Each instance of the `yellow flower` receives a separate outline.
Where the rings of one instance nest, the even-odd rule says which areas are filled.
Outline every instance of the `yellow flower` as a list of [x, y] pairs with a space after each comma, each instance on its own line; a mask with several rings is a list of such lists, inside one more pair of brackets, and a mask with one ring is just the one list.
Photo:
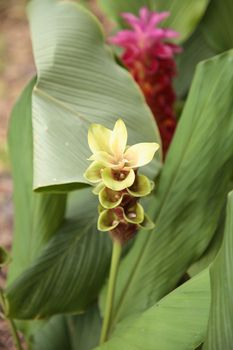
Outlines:
[[140, 143], [127, 147], [127, 130], [123, 120], [119, 119], [115, 124], [114, 128], [111, 130], [99, 124], [92, 124], [89, 129], [88, 134], [88, 143], [90, 148], [93, 153], [89, 159], [93, 162], [88, 168], [84, 175], [86, 179], [93, 183], [103, 182], [105, 186], [113, 190], [118, 191], [129, 187], [134, 183], [135, 177], [135, 172], [134, 170], [149, 163], [153, 158], [155, 153], [160, 146], [156, 143]]

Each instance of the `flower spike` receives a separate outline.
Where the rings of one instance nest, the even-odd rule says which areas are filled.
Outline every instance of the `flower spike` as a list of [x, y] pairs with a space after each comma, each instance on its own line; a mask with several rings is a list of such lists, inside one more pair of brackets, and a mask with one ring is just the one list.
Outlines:
[[118, 118], [112, 131], [99, 124], [92, 124], [89, 129], [88, 134], [88, 143], [93, 155], [88, 159], [92, 162], [84, 174], [85, 178], [94, 185], [93, 194], [98, 195], [100, 204], [99, 209], [98, 229], [102, 231], [109, 231], [112, 237], [117, 240], [122, 244], [127, 240], [133, 237], [139, 227], [152, 228], [152, 224], [149, 225], [147, 217], [144, 213], [143, 207], [138, 202], [140, 198], [149, 194], [153, 188], [152, 182], [146, 176], [137, 174], [138, 168], [148, 164], [153, 158], [155, 153], [159, 148], [158, 143], [141, 143], [131, 146], [127, 146], [127, 130], [124, 121]]

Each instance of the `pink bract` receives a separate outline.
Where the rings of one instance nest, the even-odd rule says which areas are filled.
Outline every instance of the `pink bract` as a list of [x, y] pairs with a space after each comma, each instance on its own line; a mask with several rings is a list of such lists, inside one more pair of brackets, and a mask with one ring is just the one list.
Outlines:
[[143, 91], [145, 98], [153, 113], [160, 131], [163, 144], [163, 150], [165, 155], [167, 151], [175, 130], [176, 122], [174, 111], [175, 93], [171, 82], [176, 74], [176, 66], [173, 56], [181, 51], [181, 47], [169, 41], [175, 38], [179, 35], [176, 31], [166, 28], [158, 28], [158, 24], [169, 16], [169, 12], [152, 12], [144, 7], [140, 9], [138, 17], [130, 13], [123, 13], [122, 16], [131, 28], [120, 31], [113, 37], [109, 41], [113, 44], [120, 46], [124, 49], [121, 57], [123, 62]]

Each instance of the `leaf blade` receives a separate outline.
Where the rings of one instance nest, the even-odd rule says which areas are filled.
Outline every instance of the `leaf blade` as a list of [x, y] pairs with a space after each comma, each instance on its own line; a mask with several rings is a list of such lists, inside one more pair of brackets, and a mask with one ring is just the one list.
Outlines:
[[[156, 229], [150, 232], [149, 237], [139, 232], [138, 237], [133, 248], [122, 262], [120, 267], [119, 286], [116, 292], [116, 301], [113, 321], [114, 325], [128, 315], [142, 311], [173, 289], [192, 262], [199, 258], [208, 246], [217, 226], [220, 213], [224, 205], [232, 170], [233, 149], [232, 138], [233, 128], [232, 117], [232, 76], [231, 63], [233, 52], [231, 51], [199, 65], [182, 117], [168, 155], [160, 180], [155, 199], [151, 203], [148, 213], [156, 224]], [[217, 86], [220, 80], [222, 84], [221, 92]], [[140, 288], [142, 279], [144, 288]], [[183, 253], [177, 255], [177, 250]]]
[[[34, 0], [30, 2], [29, 11], [35, 59], [38, 72], [38, 78], [33, 94], [34, 158], [34, 189], [40, 189], [50, 186], [65, 188], [71, 183], [88, 183], [82, 176], [88, 166], [89, 148], [87, 142], [87, 131], [90, 123], [100, 123], [107, 127], [112, 128], [115, 121], [120, 117], [125, 121], [129, 131], [129, 143], [159, 140], [159, 134], [151, 113], [140, 90], [128, 72], [116, 64], [111, 53], [104, 43], [103, 33], [99, 24], [89, 12], [76, 4], [56, 1]], [[159, 154], [157, 160], [147, 168], [154, 176], [158, 170]]]
[[232, 240], [233, 238], [233, 192], [230, 192], [228, 198], [226, 224], [223, 242], [221, 249], [210, 269], [211, 291], [211, 307], [206, 341], [204, 345], [205, 350], [212, 349], [210, 350], [221, 349], [231, 349], [233, 342], [232, 328], [233, 324], [232, 318], [233, 312], [232, 292], [233, 274], [232, 268], [233, 264], [233, 254], [232, 250], [233, 244]]

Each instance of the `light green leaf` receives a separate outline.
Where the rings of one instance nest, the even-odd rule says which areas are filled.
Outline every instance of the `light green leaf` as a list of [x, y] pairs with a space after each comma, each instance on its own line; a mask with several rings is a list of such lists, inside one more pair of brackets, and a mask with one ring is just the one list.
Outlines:
[[233, 0], [224, 0], [224, 2], [221, 0], [211, 0], [201, 24], [201, 29], [206, 40], [210, 47], [216, 52], [222, 52], [229, 49], [233, 48], [233, 20], [232, 22], [233, 14]]
[[211, 305], [210, 314], [207, 337], [204, 347], [205, 350], [218, 350], [225, 349], [229, 350], [233, 348], [233, 301], [232, 297], [233, 275], [233, 192], [231, 192], [228, 197], [227, 215], [226, 224], [223, 242], [221, 249], [210, 270], [211, 284]]
[[32, 186], [33, 159], [32, 150], [33, 146], [32, 135], [31, 106], [31, 96], [33, 87], [35, 83], [35, 79], [33, 79], [24, 90], [20, 98], [15, 105], [11, 117], [8, 137], [14, 187], [14, 240], [12, 256], [13, 260], [9, 270], [8, 283], [13, 281], [26, 268], [31, 264], [34, 258], [38, 256], [43, 246], [53, 235], [63, 220], [64, 216], [66, 200], [66, 195], [62, 194], [37, 194], [33, 193]]
[[9, 315], [15, 318], [25, 319], [36, 318], [44, 318], [54, 314], [72, 312], [83, 311], [89, 304], [95, 300], [106, 276], [111, 255], [111, 241], [107, 233], [101, 233], [97, 231], [97, 198], [91, 193], [91, 189], [84, 189], [73, 193], [69, 196], [71, 203], [68, 202], [68, 208], [65, 221], [56, 234], [47, 244], [44, 248], [41, 254], [35, 261], [7, 290], [7, 296], [10, 304], [9, 309]]
[[[143, 96], [133, 79], [127, 71], [117, 65], [109, 49], [105, 44], [103, 34], [100, 26], [96, 19], [81, 6], [74, 3], [55, 0], [31, 0], [29, 7], [29, 15], [35, 61], [38, 73], [38, 77], [33, 94], [34, 164], [34, 188], [37, 189], [53, 186], [55, 190], [61, 184], [60, 190], [78, 186], [78, 183], [88, 183], [82, 176], [89, 164], [87, 159], [90, 155], [87, 139], [87, 130], [91, 123], [99, 123], [112, 129], [116, 120], [120, 117], [124, 120], [128, 129], [129, 137], [129, 144], [159, 141], [159, 134], [150, 110], [146, 104]], [[147, 168], [154, 176], [158, 171], [158, 156]]]
[[139, 315], [133, 316], [125, 320], [119, 324], [111, 339], [100, 347], [97, 350], [118, 350], [120, 349], [129, 350], [195, 350], [204, 340], [206, 333], [208, 321], [210, 300], [210, 294], [209, 271], [206, 270], [181, 286], [165, 297], [153, 306]]
[[233, 50], [203, 63], [199, 64], [185, 107], [162, 172], [159, 185], [154, 200], [152, 199], [148, 213], [155, 223], [155, 229], [146, 234], [139, 231], [134, 246], [120, 265], [115, 307], [113, 312], [112, 321], [113, 326], [125, 317], [146, 309], [174, 288], [189, 266], [203, 254], [210, 242], [218, 224], [220, 214], [224, 204], [232, 172], [233, 152], [233, 111], [232, 107], [233, 73], [232, 67], [233, 57]]

